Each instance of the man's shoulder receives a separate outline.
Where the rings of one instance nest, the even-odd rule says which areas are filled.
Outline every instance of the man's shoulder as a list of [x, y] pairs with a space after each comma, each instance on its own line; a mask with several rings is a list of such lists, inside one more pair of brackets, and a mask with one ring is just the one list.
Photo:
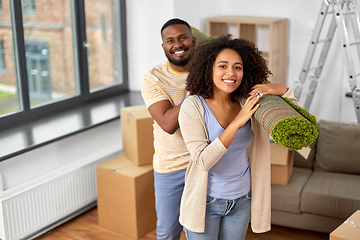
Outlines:
[[153, 84], [157, 82], [158, 81], [161, 74], [159, 74], [159, 73], [164, 70], [160, 70], [165, 67], [164, 66], [166, 63], [167, 62], [156, 65], [152, 68], [146, 73], [143, 76], [141, 83], [141, 85], [148, 83], [153, 83]]
[[158, 80], [163, 78], [168, 75], [167, 64], [167, 62], [164, 62], [157, 65], [156, 65], [145, 74], [143, 76], [143, 81], [150, 82], [157, 82]]
[[154, 75], [163, 74], [167, 72], [168, 70], [167, 62], [165, 60], [165, 62], [158, 64], [152, 67], [147, 74], [144, 75]]

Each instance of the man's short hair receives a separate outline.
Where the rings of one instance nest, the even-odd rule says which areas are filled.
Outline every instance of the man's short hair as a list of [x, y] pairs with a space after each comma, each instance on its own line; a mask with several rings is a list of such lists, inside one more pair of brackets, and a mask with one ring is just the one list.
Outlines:
[[185, 21], [178, 18], [174, 18], [169, 20], [162, 26], [161, 31], [161, 35], [162, 37], [162, 33], [164, 29], [172, 25], [179, 24], [181, 24], [186, 25], [191, 31], [191, 28], [189, 24]]

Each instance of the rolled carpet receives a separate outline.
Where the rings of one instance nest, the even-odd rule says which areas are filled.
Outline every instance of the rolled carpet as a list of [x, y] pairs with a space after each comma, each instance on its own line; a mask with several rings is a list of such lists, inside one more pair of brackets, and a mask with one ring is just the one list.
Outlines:
[[208, 41], [213, 39], [217, 37], [209, 36], [208, 36], [194, 27], [191, 26], [192, 35], [196, 38], [196, 47], [201, 44]]
[[308, 113], [308, 111], [293, 103], [290, 99], [281, 97], [276, 95], [265, 95], [260, 98], [258, 102], [260, 106], [254, 114], [254, 118], [268, 131], [274, 142], [278, 143], [283, 146], [291, 150], [299, 150], [304, 147], [308, 146], [316, 140], [319, 132], [316, 117]]

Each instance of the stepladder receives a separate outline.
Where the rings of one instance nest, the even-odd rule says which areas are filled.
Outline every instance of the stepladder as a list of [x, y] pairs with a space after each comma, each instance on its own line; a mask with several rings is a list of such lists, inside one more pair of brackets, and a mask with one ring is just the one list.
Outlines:
[[[305, 58], [300, 74], [299, 78], [294, 81], [295, 86], [294, 91], [295, 95], [299, 100], [303, 94], [304, 83], [308, 80], [309, 82], [305, 101], [304, 108], [309, 109], [317, 87], [332, 41], [336, 31], [339, 36], [345, 68], [346, 76], [350, 86], [350, 92], [345, 95], [351, 97], [353, 102], [358, 123], [360, 123], [360, 26], [358, 12], [354, 0], [324, 0], [321, 6], [320, 12], [318, 17]], [[324, 24], [326, 19], [330, 20], [329, 24]], [[318, 61], [315, 63], [315, 55]], [[326, 32], [325, 25], [328, 31]]]

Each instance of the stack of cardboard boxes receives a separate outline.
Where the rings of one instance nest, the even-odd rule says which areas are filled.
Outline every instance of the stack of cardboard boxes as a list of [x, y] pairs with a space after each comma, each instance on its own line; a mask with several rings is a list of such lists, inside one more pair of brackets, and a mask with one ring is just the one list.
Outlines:
[[294, 155], [293, 151], [290, 150], [277, 143], [270, 143], [271, 161], [271, 182], [272, 184], [281, 185], [287, 185], [290, 177], [292, 173], [293, 165], [293, 159]]
[[123, 146], [123, 150], [124, 154], [97, 166], [96, 171], [97, 175], [98, 213], [98, 221], [99, 225], [137, 240], [155, 229], [156, 225], [155, 199], [154, 196], [154, 179], [152, 163], [153, 155], [154, 151], [153, 146], [153, 119], [144, 105], [139, 106], [126, 107], [121, 109], [121, 119]]
[[[292, 174], [294, 159], [294, 151], [290, 150], [287, 148], [277, 143], [271, 142], [270, 146], [271, 158], [271, 183], [277, 185], [287, 185]], [[306, 147], [296, 152], [306, 159], [308, 158], [311, 151], [311, 147]]]

